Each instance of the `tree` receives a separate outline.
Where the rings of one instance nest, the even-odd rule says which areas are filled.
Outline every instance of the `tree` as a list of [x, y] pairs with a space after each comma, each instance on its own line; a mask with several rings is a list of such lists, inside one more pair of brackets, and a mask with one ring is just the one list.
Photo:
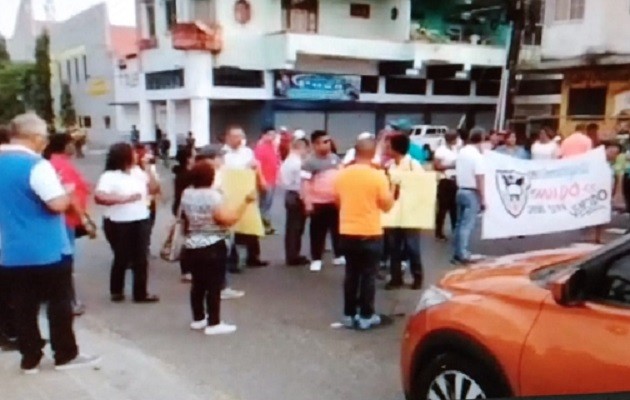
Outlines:
[[53, 101], [51, 91], [51, 71], [50, 66], [51, 62], [49, 53], [50, 39], [48, 32], [44, 31], [36, 40], [35, 57], [35, 66], [33, 76], [32, 106], [35, 112], [46, 121], [52, 127], [54, 123]]
[[30, 84], [34, 66], [31, 64], [15, 64], [7, 63], [0, 70], [0, 123], [7, 123], [14, 117], [30, 108], [30, 101], [31, 91]]
[[10, 62], [10, 56], [7, 49], [6, 39], [4, 36], [0, 35], [0, 67], [3, 67], [1, 66]]
[[69, 85], [67, 83], [63, 83], [61, 88], [60, 103], [60, 114], [62, 126], [66, 128], [74, 126], [76, 123], [76, 112], [74, 107], [73, 100]]

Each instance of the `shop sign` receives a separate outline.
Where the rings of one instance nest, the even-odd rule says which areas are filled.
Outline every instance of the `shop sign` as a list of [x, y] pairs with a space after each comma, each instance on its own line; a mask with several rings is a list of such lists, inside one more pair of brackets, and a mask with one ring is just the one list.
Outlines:
[[301, 100], [331, 100], [356, 101], [360, 98], [361, 77], [356, 75], [340, 75], [308, 73], [278, 72], [275, 77], [275, 96], [281, 98]]

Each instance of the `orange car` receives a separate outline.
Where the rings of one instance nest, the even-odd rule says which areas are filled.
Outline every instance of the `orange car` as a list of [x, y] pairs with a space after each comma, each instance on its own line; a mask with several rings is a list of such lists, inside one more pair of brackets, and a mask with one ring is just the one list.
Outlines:
[[587, 245], [501, 257], [450, 273], [437, 285], [426, 290], [405, 330], [402, 348], [402, 370], [404, 390], [408, 400], [445, 399], [476, 399], [518, 396], [606, 393], [630, 390], [630, 237], [625, 237], [603, 247]]

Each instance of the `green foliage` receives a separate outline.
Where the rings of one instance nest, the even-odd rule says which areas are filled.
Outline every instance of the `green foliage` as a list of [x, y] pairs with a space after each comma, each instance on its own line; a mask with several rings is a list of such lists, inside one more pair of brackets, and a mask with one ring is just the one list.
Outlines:
[[27, 108], [30, 109], [30, 101], [32, 90], [32, 78], [34, 66], [31, 64], [12, 64], [8, 63], [0, 67], [0, 123], [7, 123], [18, 114], [25, 112]]
[[0, 36], [0, 68], [5, 64], [10, 62], [10, 56], [7, 49], [6, 40], [1, 34]]
[[50, 38], [47, 32], [45, 31], [37, 38], [35, 52], [35, 66], [32, 80], [33, 86], [30, 94], [33, 110], [41, 117], [48, 122], [49, 126], [53, 126], [54, 122], [53, 100], [51, 92], [51, 71], [50, 69], [51, 63], [49, 51], [50, 43]]
[[74, 107], [73, 100], [69, 85], [67, 83], [63, 83], [61, 88], [60, 103], [60, 114], [62, 126], [66, 128], [74, 126], [76, 123], [77, 116], [76, 115], [76, 111]]

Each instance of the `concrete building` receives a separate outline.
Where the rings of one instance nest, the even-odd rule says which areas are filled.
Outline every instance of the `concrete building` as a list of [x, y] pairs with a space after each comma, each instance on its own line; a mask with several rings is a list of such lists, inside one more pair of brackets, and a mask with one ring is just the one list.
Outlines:
[[52, 21], [40, 20], [34, 18], [32, 0], [21, 0], [16, 17], [15, 27], [12, 36], [7, 39], [7, 49], [13, 61], [18, 62], [33, 62], [35, 59], [35, 46], [36, 38], [46, 29], [50, 30], [55, 28], [56, 23]]
[[531, 95], [527, 101], [537, 107], [541, 107], [552, 101], [551, 111], [561, 133], [566, 135], [572, 132], [576, 125], [594, 122], [600, 124], [602, 137], [630, 131], [630, 41], [630, 2], [626, 0], [544, 0], [544, 26], [540, 48], [536, 57], [530, 58], [529, 63], [523, 66], [524, 74], [538, 78], [555, 76], [554, 83], [538, 84], [538, 99]]
[[79, 125], [87, 130], [89, 143], [93, 146], [101, 147], [121, 139], [123, 132], [117, 131], [116, 112], [114, 104], [116, 96], [114, 80], [119, 62], [127, 54], [137, 52], [135, 27], [112, 26], [109, 21], [108, 10], [105, 3], [101, 3], [57, 24], [51, 31], [50, 49], [52, 65], [52, 78], [51, 87], [56, 115], [59, 116], [60, 108], [60, 97], [62, 84], [68, 84], [73, 98]]
[[142, 140], [154, 140], [156, 124], [174, 141], [176, 134], [192, 131], [200, 145], [219, 139], [228, 124], [241, 123], [252, 138], [256, 138], [263, 124], [285, 125], [291, 128], [326, 129], [338, 140], [341, 148], [347, 148], [361, 130], [377, 131], [393, 118], [405, 117], [416, 123], [458, 125], [464, 115], [469, 124], [493, 125], [502, 69], [506, 58], [504, 17], [499, 7], [470, 10], [470, 2], [458, 1], [447, 7], [438, 2], [429, 2], [419, 14], [420, 23], [411, 23], [411, 0], [202, 0], [136, 0], [140, 53], [120, 64], [116, 80], [116, 95], [118, 131], [129, 130], [133, 124], [139, 127]]

